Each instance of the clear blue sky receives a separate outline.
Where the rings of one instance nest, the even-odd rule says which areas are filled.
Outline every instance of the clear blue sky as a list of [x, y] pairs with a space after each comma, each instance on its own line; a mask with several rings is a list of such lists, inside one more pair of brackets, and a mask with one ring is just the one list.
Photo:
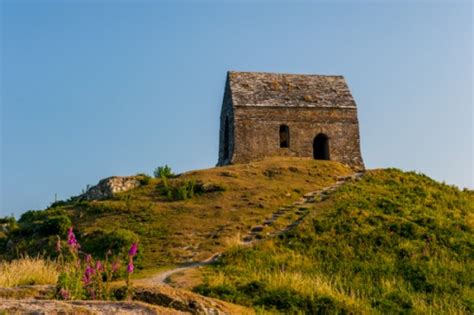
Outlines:
[[177, 171], [213, 167], [217, 161], [219, 116], [226, 71], [231, 70], [345, 75], [358, 105], [363, 157], [368, 168], [392, 167], [420, 171], [438, 180], [464, 187], [473, 187], [472, 36], [472, 1], [415, 2], [411, 1], [329, 2], [243, 2], [73, 1], [1, 1], [1, 186], [0, 215], [19, 214], [27, 210], [44, 208], [53, 201], [55, 192], [61, 200], [79, 194], [84, 187], [108, 176], [152, 172], [155, 167], [167, 163]]

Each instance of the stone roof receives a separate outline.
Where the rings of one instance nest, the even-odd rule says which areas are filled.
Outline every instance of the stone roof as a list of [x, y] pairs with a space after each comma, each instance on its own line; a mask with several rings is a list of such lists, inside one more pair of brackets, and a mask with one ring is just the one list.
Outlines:
[[296, 74], [263, 73], [259, 72], [238, 72], [230, 71], [228, 74], [228, 81], [234, 106], [267, 106], [322, 107], [355, 108], [356, 105], [345, 80], [343, 76], [312, 75]]

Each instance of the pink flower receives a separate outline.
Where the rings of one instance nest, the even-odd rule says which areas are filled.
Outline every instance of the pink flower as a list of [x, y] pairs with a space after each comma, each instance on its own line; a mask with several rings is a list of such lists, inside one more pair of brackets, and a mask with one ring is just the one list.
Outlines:
[[67, 243], [72, 247], [70, 248], [76, 249], [80, 248], [80, 246], [75, 237], [75, 234], [73, 233], [73, 229], [71, 226], [68, 230], [68, 239]]
[[95, 271], [92, 267], [88, 266], [87, 266], [84, 273], [83, 280], [84, 284], [89, 284], [91, 280], [91, 276], [95, 273]]
[[113, 272], [117, 272], [120, 267], [120, 262], [117, 260], [113, 262], [111, 267], [112, 271]]
[[99, 272], [103, 272], [104, 270], [104, 268], [100, 261], [98, 260], [96, 263], [96, 270]]
[[133, 261], [130, 261], [127, 267], [127, 272], [129, 273], [133, 273], [134, 269]]
[[86, 263], [90, 265], [92, 261], [92, 257], [89, 253], [87, 256], [86, 254]]
[[136, 243], [132, 243], [131, 247], [129, 251], [129, 256], [133, 256], [132, 257], [136, 255], [138, 248], [138, 244]]

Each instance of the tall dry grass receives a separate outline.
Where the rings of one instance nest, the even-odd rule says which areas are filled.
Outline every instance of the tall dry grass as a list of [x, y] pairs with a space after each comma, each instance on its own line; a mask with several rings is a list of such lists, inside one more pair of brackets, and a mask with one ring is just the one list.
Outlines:
[[57, 265], [55, 262], [38, 257], [30, 257], [26, 256], [26, 257], [11, 261], [0, 261], [0, 287], [13, 287], [22, 285], [45, 284], [56, 284], [58, 277], [58, 270]]

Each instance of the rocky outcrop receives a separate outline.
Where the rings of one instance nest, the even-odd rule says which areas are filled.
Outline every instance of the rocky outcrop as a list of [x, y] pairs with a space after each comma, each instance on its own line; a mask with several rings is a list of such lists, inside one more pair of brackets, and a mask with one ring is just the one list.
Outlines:
[[70, 314], [97, 314], [119, 314], [124, 315], [147, 314], [173, 315], [184, 314], [191, 314], [188, 312], [183, 312], [175, 309], [162, 307], [139, 302], [124, 302], [102, 301], [69, 301], [47, 300], [37, 300], [33, 299], [25, 300], [4, 300], [0, 299], [0, 313], [11, 314], [46, 314], [50, 315], [63, 314], [61, 315]]
[[119, 176], [113, 176], [100, 180], [98, 184], [94, 186], [89, 189], [83, 194], [78, 197], [80, 199], [89, 200], [93, 200], [104, 199], [113, 197], [114, 194], [127, 191], [135, 188], [140, 186], [140, 180], [139, 176], [127, 176], [123, 177]]
[[166, 285], [160, 285], [155, 287], [143, 286], [138, 286], [134, 287], [134, 291], [135, 299], [151, 304], [158, 305], [164, 307], [173, 308], [179, 311], [186, 312], [197, 315], [225, 315], [238, 314], [245, 315], [256, 314], [253, 310], [242, 306], [229, 303], [220, 300], [202, 296], [198, 294], [189, 291], [171, 287]]
[[[173, 315], [184, 314], [207, 315], [225, 315], [238, 314], [245, 315], [256, 314], [252, 309], [199, 295], [189, 291], [171, 287], [167, 285], [133, 285], [133, 301], [119, 301], [67, 300], [53, 300], [55, 287], [51, 285], [34, 285], [10, 288], [0, 288], [0, 314], [45, 314], [121, 314], [125, 315], [140, 314], [150, 314]], [[112, 290], [117, 298], [124, 298], [125, 287], [112, 285]], [[135, 280], [140, 283], [144, 280]]]

